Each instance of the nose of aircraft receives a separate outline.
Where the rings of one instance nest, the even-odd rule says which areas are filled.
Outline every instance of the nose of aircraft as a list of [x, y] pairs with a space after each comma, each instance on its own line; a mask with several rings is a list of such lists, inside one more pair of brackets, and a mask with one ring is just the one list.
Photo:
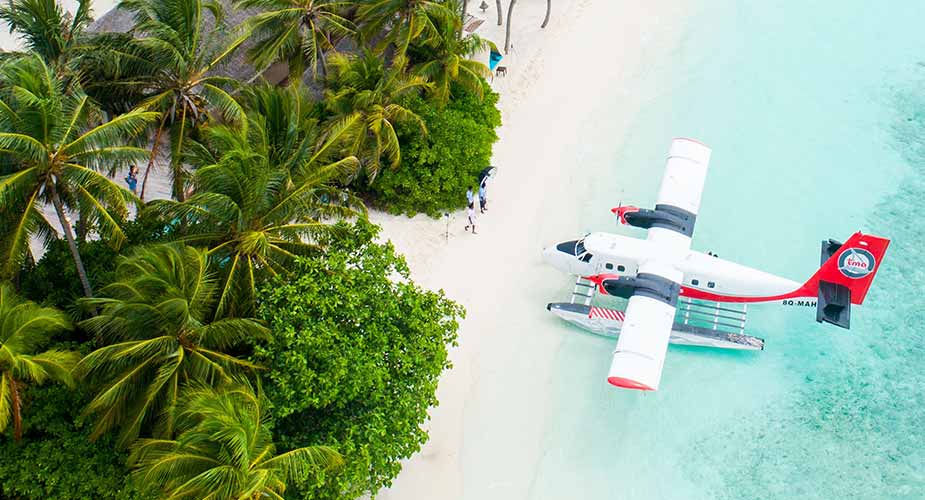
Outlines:
[[[570, 264], [575, 258], [574, 253], [568, 254], [560, 248], [565, 244], [561, 243], [557, 245], [551, 245], [544, 248], [542, 253], [544, 261], [552, 266], [562, 272], [571, 273]], [[574, 242], [565, 242], [568, 243], [572, 243], [572, 248], [574, 248]]]

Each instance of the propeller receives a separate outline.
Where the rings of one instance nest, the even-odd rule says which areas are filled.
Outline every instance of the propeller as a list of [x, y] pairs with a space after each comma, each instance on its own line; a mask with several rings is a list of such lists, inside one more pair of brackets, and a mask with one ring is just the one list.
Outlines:
[[627, 225], [629, 224], [626, 219], [626, 214], [639, 211], [639, 208], [634, 206], [622, 206], [622, 200], [618, 206], [611, 209], [612, 213], [618, 216], [618, 219], [621, 224]]

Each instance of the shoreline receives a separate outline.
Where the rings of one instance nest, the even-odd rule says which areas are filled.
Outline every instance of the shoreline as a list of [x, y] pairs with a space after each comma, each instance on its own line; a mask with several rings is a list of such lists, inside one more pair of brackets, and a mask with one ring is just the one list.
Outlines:
[[[459, 346], [450, 352], [454, 367], [442, 376], [437, 394], [440, 404], [431, 410], [431, 420], [425, 424], [431, 439], [407, 462], [391, 488], [377, 495], [385, 500], [445, 498], [531, 498], [540, 460], [551, 451], [544, 448], [544, 437], [557, 416], [553, 398], [554, 368], [564, 328], [543, 310], [545, 303], [568, 292], [569, 280], [541, 263], [540, 248], [590, 227], [610, 224], [609, 207], [583, 205], [588, 193], [611, 188], [623, 174], [638, 178], [645, 170], [644, 166], [616, 167], [614, 157], [641, 105], [647, 100], [644, 88], [638, 89], [647, 71], [642, 62], [654, 63], [678, 41], [686, 7], [675, 5], [639, 6], [589, 0], [578, 0], [555, 6], [549, 26], [530, 42], [532, 57], [508, 68], [520, 78], [497, 88], [503, 123], [491, 162], [500, 170], [489, 190], [489, 211], [478, 219], [479, 234], [474, 236], [463, 232], [465, 213], [450, 214], [449, 241], [444, 240], [448, 220], [371, 213], [371, 219], [383, 227], [382, 239], [388, 239], [406, 256], [416, 283], [429, 288], [443, 288], [449, 297], [467, 307], [467, 318], [461, 323]], [[545, 14], [545, 4], [535, 4], [514, 13], [524, 22]]]

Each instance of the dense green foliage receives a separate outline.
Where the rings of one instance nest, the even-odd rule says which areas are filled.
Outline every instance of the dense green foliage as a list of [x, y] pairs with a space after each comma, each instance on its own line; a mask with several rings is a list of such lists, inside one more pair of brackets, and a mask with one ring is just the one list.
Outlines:
[[[48, 243], [45, 253], [37, 263], [25, 266], [21, 269], [17, 278], [21, 292], [29, 299], [64, 310], [71, 314], [81, 314], [74, 306], [75, 302], [82, 294], [79, 278], [66, 242], [62, 240], [53, 240]], [[118, 251], [105, 240], [88, 240], [77, 244], [88, 274], [92, 277], [94, 286], [100, 288], [106, 286], [113, 280], [118, 256], [122, 253], [129, 253], [132, 247], [141, 244], [156, 242], [165, 237], [167, 228], [162, 222], [150, 217], [140, 217], [134, 220], [121, 223], [121, 227], [126, 239], [122, 247]]]
[[322, 474], [299, 484], [300, 498], [333, 499], [352, 498], [388, 485], [401, 469], [399, 461], [412, 455], [428, 438], [421, 426], [427, 417], [427, 407], [436, 404], [435, 392], [439, 374], [448, 366], [446, 346], [455, 342], [458, 319], [464, 312], [440, 292], [425, 291], [408, 280], [408, 267], [390, 244], [378, 244], [373, 241], [378, 228], [361, 222], [321, 258], [299, 260], [296, 273], [273, 281], [261, 290], [260, 313], [274, 332], [273, 341], [256, 349], [255, 362], [275, 368], [265, 376], [266, 391], [274, 406], [280, 443], [290, 448], [313, 443], [329, 444], [343, 453], [346, 465], [340, 474]]
[[251, 318], [213, 318], [213, 308], [220, 292], [204, 251], [178, 244], [161, 244], [138, 249], [129, 256], [120, 257], [114, 281], [102, 289], [102, 297], [80, 301], [89, 308], [96, 308], [100, 314], [81, 322], [81, 327], [95, 334], [103, 346], [84, 357], [75, 369], [75, 373], [100, 389], [85, 411], [98, 417], [93, 436], [119, 428], [119, 443], [125, 446], [139, 436], [143, 429], [151, 429], [157, 437], [169, 437], [174, 434], [178, 397], [183, 382], [198, 381], [213, 384], [227, 382], [235, 374], [250, 372], [255, 366], [235, 356], [235, 348], [246, 341], [269, 338], [269, 331]]
[[325, 103], [335, 119], [352, 123], [349, 149], [362, 157], [363, 172], [369, 182], [373, 181], [382, 168], [382, 159], [386, 160], [391, 168], [396, 168], [400, 162], [400, 145], [395, 128], [401, 124], [413, 123], [419, 127], [419, 133], [426, 134], [426, 129], [418, 116], [401, 104], [401, 99], [426, 88], [426, 80], [417, 76], [407, 76], [400, 69], [387, 67], [384, 61], [369, 51], [358, 57], [338, 55], [331, 58], [332, 71], [326, 81]]
[[311, 472], [339, 467], [342, 462], [338, 453], [331, 448], [320, 446], [303, 447], [278, 454], [268, 425], [265, 400], [247, 382], [227, 384], [216, 388], [205, 385], [193, 385], [184, 391], [180, 404], [183, 409], [178, 415], [179, 434], [176, 439], [140, 439], [133, 446], [128, 462], [137, 469], [133, 473], [135, 481], [170, 498], [195, 500], [208, 498], [235, 499], [281, 498], [289, 481], [304, 478]]
[[77, 352], [55, 349], [50, 349], [39, 353], [55, 335], [71, 329], [71, 323], [64, 314], [54, 308], [44, 308], [19, 296], [10, 284], [0, 282], [0, 434], [12, 423], [14, 437], [20, 440], [22, 433], [22, 402], [28, 385], [40, 385], [49, 380], [56, 380], [73, 387], [72, 369], [81, 356]]
[[458, 95], [444, 107], [416, 96], [407, 106], [422, 118], [429, 132], [425, 137], [410, 127], [399, 128], [399, 138], [403, 154], [401, 164], [396, 170], [384, 170], [370, 189], [377, 202], [391, 212], [413, 214], [421, 211], [433, 217], [440, 216], [443, 210], [464, 208], [466, 200], [464, 194], [468, 188], [477, 186], [478, 173], [489, 165], [493, 143], [498, 139], [494, 129], [501, 124], [500, 114], [495, 105], [499, 97], [485, 84], [483, 99], [463, 88], [454, 88], [454, 95]]
[[56, 500], [143, 500], [128, 480], [128, 469], [125, 464], [127, 456], [114, 450], [112, 438], [106, 437], [94, 442], [89, 440], [90, 426], [81, 419], [74, 410], [83, 404], [81, 393], [72, 391], [62, 386], [51, 385], [30, 389], [24, 402], [28, 418], [23, 422], [24, 434], [20, 443], [0, 436], [0, 498], [12, 498]]
[[[21, 292], [31, 299], [66, 310], [73, 310], [75, 302], [82, 294], [80, 280], [67, 244], [64, 240], [50, 241], [41, 260], [33, 266], [26, 266], [19, 275]], [[116, 258], [120, 253], [104, 241], [88, 241], [78, 245], [88, 274], [92, 277], [95, 287], [105, 286], [112, 280]]]
[[41, 210], [42, 204], [54, 206], [58, 225], [64, 229], [85, 294], [91, 296], [92, 290], [75, 245], [65, 210], [76, 211], [91, 222], [99, 233], [117, 247], [125, 240], [118, 219], [125, 214], [133, 196], [100, 171], [145, 156], [144, 149], [125, 145], [126, 141], [143, 132], [157, 114], [135, 110], [100, 124], [101, 112], [83, 91], [74, 85], [66, 89], [64, 79], [35, 54], [7, 62], [0, 69], [0, 150], [11, 158], [17, 168], [14, 172], [0, 178], [0, 204], [4, 209], [0, 216], [0, 276], [10, 276], [29, 258], [28, 240], [35, 236], [49, 240], [52, 226]]
[[[356, 216], [366, 210], [349, 192], [331, 186], [334, 182], [344, 179], [359, 166], [355, 157], [332, 159], [328, 151], [333, 148], [331, 137], [325, 137], [320, 141], [312, 120], [301, 115], [300, 110], [310, 110], [306, 96], [296, 87], [284, 91], [272, 92], [256, 90], [251, 92], [252, 105], [257, 108], [248, 113], [247, 125], [238, 127], [218, 126], [207, 129], [204, 144], [198, 144], [197, 155], [199, 166], [193, 178], [197, 192], [183, 202], [171, 200], [156, 200], [150, 204], [151, 210], [163, 215], [166, 223], [179, 227], [175, 233], [185, 242], [208, 247], [214, 259], [221, 263], [223, 274], [215, 315], [219, 317], [252, 314], [256, 283], [265, 277], [284, 273], [292, 257], [317, 251], [316, 238], [333, 229], [326, 221]], [[289, 125], [286, 129], [300, 131], [292, 137], [273, 133], [280, 130], [279, 121]]]
[[8, 24], [11, 30], [20, 34], [23, 42], [30, 50], [43, 59], [45, 63], [51, 66], [66, 66], [79, 56], [81, 52], [82, 34], [92, 20], [90, 10], [91, 4], [89, 0], [78, 0], [73, 13], [67, 11], [54, 0], [11, 0], [8, 4], [0, 8], [0, 19]]
[[376, 49], [383, 52], [387, 49], [393, 49], [397, 66], [406, 61], [406, 54], [412, 44], [429, 43], [439, 36], [439, 23], [457, 19], [454, 11], [457, 6], [455, 0], [370, 0], [363, 2], [359, 2], [358, 15], [362, 23], [362, 31], [368, 39], [379, 39]]
[[236, 6], [243, 9], [259, 9], [263, 11], [249, 18], [244, 29], [255, 42], [247, 53], [257, 68], [265, 68], [277, 61], [285, 61], [289, 68], [290, 76], [297, 79], [307, 69], [317, 76], [322, 70], [326, 53], [333, 50], [341, 39], [354, 33], [356, 26], [342, 15], [347, 2], [339, 0], [235, 0]]
[[[483, 42], [464, 33], [457, 0], [122, 0], [127, 32], [89, 33], [91, 0], [80, 0], [72, 15], [56, 0], [9, 0], [0, 13], [29, 51], [0, 54], [0, 280], [0, 335], [0, 498], [49, 500], [83, 498], [341, 499], [374, 494], [394, 479], [402, 465], [427, 440], [424, 424], [463, 311], [440, 292], [424, 291], [409, 280], [407, 265], [389, 244], [376, 243], [378, 229], [366, 220], [365, 198], [397, 212], [438, 214], [444, 208], [461, 206], [462, 194], [488, 162], [500, 119], [484, 65], [469, 58]], [[144, 203], [148, 175], [169, 178], [172, 199]], [[272, 74], [289, 74], [279, 86], [255, 81], [268, 66]], [[249, 20], [232, 26], [244, 8]]]
[[484, 64], [468, 58], [469, 55], [487, 47], [487, 43], [476, 35], [461, 35], [454, 17], [453, 22], [445, 20], [437, 24], [439, 34], [436, 38], [440, 43], [420, 44], [412, 47], [411, 59], [415, 73], [422, 76], [431, 83], [430, 94], [438, 104], [444, 105], [450, 100], [453, 86], [460, 86], [482, 97], [484, 80], [491, 76], [491, 72]]

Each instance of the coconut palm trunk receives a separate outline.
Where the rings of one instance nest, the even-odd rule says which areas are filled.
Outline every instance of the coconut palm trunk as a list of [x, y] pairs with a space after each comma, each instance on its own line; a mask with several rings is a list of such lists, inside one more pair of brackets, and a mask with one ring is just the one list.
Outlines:
[[93, 293], [88, 278], [73, 235], [59, 195], [52, 184], [52, 201], [57, 215], [76, 266], [79, 277], [86, 297], [93, 298]]
[[150, 158], [143, 177], [142, 186], [139, 198], [142, 202], [144, 201], [145, 191], [149, 173], [155, 162], [160, 142], [160, 139], [166, 123], [167, 113], [163, 113], [162, 117], [155, 136]]
[[21, 403], [21, 399], [17, 381], [11, 374], [6, 374], [7, 382], [10, 392], [11, 414], [13, 425], [13, 434], [16, 441], [20, 440], [22, 436], [22, 426]]
[[466, 14], [467, 12], [468, 0], [463, 0], [462, 4], [461, 21], [459, 32], [461, 37], [463, 33], [465, 26]]
[[502, 16], [502, 7], [501, 0], [496, 0], [497, 22], [497, 26], [501, 26], [503, 21]]
[[551, 7], [551, 0], [547, 0], [547, 7], [545, 17], [543, 23], [541, 24], [541, 28], [545, 28], [547, 25], [550, 17]]
[[86, 219], [82, 211], [78, 212], [77, 228], [76, 235], [77, 239], [83, 243], [86, 241], [86, 237], [89, 230]]
[[504, 50], [505, 54], [508, 54], [510, 45], [511, 23], [511, 19], [516, 0], [510, 0], [507, 16], [506, 29], [506, 33]]

